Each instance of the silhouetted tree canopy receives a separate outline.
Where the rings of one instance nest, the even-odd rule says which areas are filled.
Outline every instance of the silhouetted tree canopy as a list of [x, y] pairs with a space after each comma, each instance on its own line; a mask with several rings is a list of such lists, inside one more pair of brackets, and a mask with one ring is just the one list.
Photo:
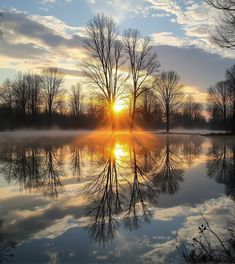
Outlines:
[[220, 46], [222, 47], [234, 49], [235, 47], [235, 2], [232, 0], [206, 0], [207, 3], [212, 7], [218, 10], [219, 10], [222, 15], [217, 27], [215, 28], [214, 33], [212, 33], [213, 40]]
[[184, 98], [183, 90], [183, 86], [180, 82], [180, 77], [176, 72], [172, 71], [167, 72], [163, 71], [160, 75], [161, 76], [157, 77], [154, 83], [154, 87], [160, 106], [161, 104], [166, 121], [166, 131], [169, 132], [170, 126], [170, 118], [171, 120], [173, 114], [183, 105], [183, 96]]

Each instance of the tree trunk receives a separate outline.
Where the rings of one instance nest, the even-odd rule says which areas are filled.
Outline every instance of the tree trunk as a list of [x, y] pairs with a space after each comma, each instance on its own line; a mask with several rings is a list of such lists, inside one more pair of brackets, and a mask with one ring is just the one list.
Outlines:
[[130, 129], [131, 133], [133, 131], [134, 125], [135, 113], [135, 109], [133, 109], [132, 116], [131, 115]]
[[223, 115], [224, 127], [227, 132], [227, 117], [226, 119], [227, 116], [226, 109], [225, 105], [224, 108]]
[[166, 130], [168, 134], [169, 132], [169, 124], [170, 120], [169, 115], [169, 111], [167, 108], [166, 115]]
[[113, 112], [112, 114], [112, 121], [111, 119], [112, 125], [112, 133], [115, 129], [115, 122]]
[[50, 127], [51, 124], [51, 111], [49, 109], [48, 116], [48, 121]]
[[[111, 106], [111, 127], [112, 133], [115, 129], [115, 120], [114, 113], [112, 108]], [[112, 104], [110, 105], [112, 106]]]
[[48, 125], [51, 126], [52, 112], [52, 103], [50, 99], [48, 106]]
[[234, 135], [235, 133], [235, 97], [233, 100], [233, 106], [232, 121], [232, 125], [231, 130]]
[[10, 107], [9, 120], [10, 125], [9, 123], [10, 126], [10, 130], [13, 131], [13, 112], [12, 107]]
[[135, 119], [136, 109], [136, 98], [134, 95], [133, 102], [133, 106], [131, 118], [130, 129], [131, 133], [133, 131]]

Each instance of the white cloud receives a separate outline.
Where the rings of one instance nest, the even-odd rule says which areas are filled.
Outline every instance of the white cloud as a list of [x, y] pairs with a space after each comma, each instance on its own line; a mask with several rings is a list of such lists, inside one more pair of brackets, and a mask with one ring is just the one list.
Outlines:
[[29, 15], [25, 12], [20, 12], [16, 10], [1, 10], [3, 14], [3, 18], [2, 22], [4, 27], [3, 38], [1, 41], [0, 54], [0, 67], [16, 68], [21, 70], [38, 69], [53, 65], [59, 68], [64, 68], [68, 73], [73, 71], [73, 75], [78, 73], [78, 69], [77, 65], [79, 61], [84, 56], [83, 47], [84, 28], [80, 27], [71, 27], [60, 20], [52, 16]]
[[56, 3], [56, 0], [42, 0], [41, 3], [41, 4], [45, 5], [52, 4]]
[[[212, 54], [220, 54], [222, 57], [235, 58], [235, 54], [234, 51], [219, 48], [210, 38], [210, 31], [212, 31], [217, 21], [219, 13], [218, 11], [206, 5], [204, 2], [188, 1], [172, 0], [146, 0], [142, 1], [138, 0], [88, 0], [89, 3], [92, 3], [92, 8], [95, 13], [102, 11], [113, 16], [117, 23], [124, 22], [125, 19], [136, 16], [151, 17], [156, 17], [160, 18], [165, 17], [169, 17], [169, 21], [175, 24], [178, 24], [183, 32], [184, 36], [177, 36], [177, 34], [168, 32], [157, 32], [152, 35], [157, 42], [155, 44], [178, 46], [176, 47], [194, 46]], [[157, 40], [156, 36], [160, 37], [160, 40]]]
[[87, 3], [94, 4], [97, 2], [95, 0], [86, 0], [89, 2]]
[[[183, 37], [177, 37], [172, 35], [174, 34], [167, 32], [157, 33], [152, 35], [155, 39], [157, 44], [166, 45], [179, 46], [177, 47], [187, 46], [191, 45], [197, 47], [210, 53], [219, 54], [224, 57], [235, 58], [235, 53], [231, 50], [219, 48], [216, 44], [211, 41], [210, 36], [210, 30], [212, 30], [215, 24], [219, 14], [218, 11], [211, 8], [203, 3], [198, 3], [191, 1], [185, 1], [185, 7], [179, 4], [179, 1], [173, 0], [161, 1], [163, 0], [145, 0], [149, 5], [149, 13], [155, 11], [156, 14], [163, 11], [167, 13], [166, 14], [174, 16], [170, 21], [179, 25], [183, 31], [185, 36]], [[161, 39], [159, 40], [155, 37], [157, 36]]]
[[144, 16], [145, 9], [143, 5], [143, 1], [141, 0], [104, 0], [106, 1], [100, 0], [88, 0], [88, 3], [90, 3], [94, 13], [96, 14], [98, 12], [103, 12], [107, 14], [112, 16], [117, 23], [125, 22], [123, 21], [126, 19], [130, 19], [128, 18], [133, 17], [139, 14], [143, 14]]
[[169, 208], [162, 208], [157, 209], [153, 217], [159, 221], [175, 221], [175, 217], [180, 217], [185, 219], [182, 225], [179, 229], [172, 230], [172, 238], [170, 239], [166, 237], [162, 241], [158, 242], [147, 252], [141, 258], [142, 262], [155, 263], [175, 263], [176, 256], [179, 256], [179, 253], [172, 255], [174, 259], [167, 259], [171, 256], [168, 255], [176, 250], [176, 233], [178, 233], [182, 239], [186, 240], [191, 245], [193, 237], [198, 237], [198, 228], [201, 224], [205, 224], [201, 215], [201, 211], [207, 220], [212, 228], [221, 238], [227, 235], [227, 231], [228, 223], [234, 223], [235, 216], [234, 211], [235, 213], [234, 201], [227, 197], [221, 197], [217, 199], [213, 199], [209, 200], [202, 204], [195, 206], [197, 207], [184, 206], [180, 206]]
[[167, 45], [181, 47], [185, 46], [189, 46], [190, 44], [190, 42], [185, 38], [180, 38], [175, 36], [170, 32], [158, 32], [160, 33], [155, 33], [150, 35], [152, 40], [152, 43], [155, 45]]
[[50, 7], [53, 7], [54, 4], [64, 4], [64, 5], [72, 3], [73, 0], [41, 0], [40, 3], [42, 5]]

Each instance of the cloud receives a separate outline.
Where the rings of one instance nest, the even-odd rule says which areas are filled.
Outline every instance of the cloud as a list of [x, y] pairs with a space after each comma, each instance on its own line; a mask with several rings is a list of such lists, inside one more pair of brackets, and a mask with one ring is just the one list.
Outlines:
[[161, 45], [170, 45], [179, 47], [186, 46], [194, 46], [201, 49], [213, 54], [220, 54], [222, 57], [235, 58], [235, 55], [233, 51], [226, 49], [222, 49], [210, 40], [210, 31], [215, 25], [219, 15], [218, 11], [213, 9], [202, 2], [200, 3], [185, 1], [185, 6], [179, 3], [179, 1], [173, 0], [168, 0], [163, 2], [162, 0], [145, 0], [149, 5], [148, 9], [150, 13], [154, 12], [158, 14], [160, 10], [166, 13], [164, 14], [173, 16], [171, 21], [178, 24], [184, 32], [184, 36], [178, 37], [174, 36], [169, 32], [156, 33], [151, 36], [155, 39], [157, 44], [160, 42]]
[[97, 2], [95, 0], [86, 0], [89, 2], [87, 3], [94, 4]]
[[7, 57], [13, 58], [16, 59], [24, 58], [29, 59], [35, 59], [46, 54], [47, 54], [47, 50], [40, 46], [36, 45], [33, 43], [28, 43], [26, 44], [20, 43], [17, 45], [5, 42], [6, 41], [2, 41], [0, 49], [1, 54]]
[[100, 0], [88, 0], [88, 2], [95, 13], [99, 12], [103, 12], [107, 14], [107, 15], [111, 15], [114, 19], [116, 23], [120, 23], [125, 21], [125, 19], [129, 19], [130, 17], [134, 17], [139, 14], [144, 14], [143, 0], [104, 0], [106, 1]]
[[[41, 0], [40, 3], [41, 5], [46, 6], [51, 8], [56, 4], [63, 5], [61, 4], [66, 5], [72, 3], [73, 0]], [[41, 10], [48, 11], [48, 9], [46, 8], [40, 8]]]
[[67, 73], [71, 73], [74, 77], [78, 71], [77, 65], [81, 59], [85, 56], [83, 46], [84, 28], [80, 27], [70, 27], [60, 20], [52, 16], [29, 15], [28, 13], [18, 11], [14, 9], [8, 10], [2, 9], [4, 10], [0, 10], [2, 14], [2, 22], [4, 30], [0, 48], [0, 67], [17, 68], [21, 70], [35, 69], [35, 70], [47, 67], [52, 65], [60, 68], [64, 68]]
[[52, 4], [56, 3], [56, 0], [42, 0], [41, 3], [41, 4], [45, 5]]
[[[68, 74], [77, 79], [80, 75], [79, 62], [85, 58], [86, 54], [83, 45], [83, 39], [85, 35], [85, 31], [84, 27], [74, 26], [70, 26], [54, 16], [44, 16], [36, 14], [33, 15], [13, 9], [1, 9], [0, 11], [3, 15], [2, 20], [4, 30], [0, 48], [0, 68], [4, 68], [15, 69], [23, 71], [31, 69], [39, 70], [52, 65], [62, 69]], [[206, 39], [204, 26], [201, 26], [197, 25], [186, 27], [188, 35], [197, 34], [198, 38], [194, 36], [178, 36], [170, 32], [156, 32], [151, 35], [155, 51], [157, 52], [163, 69], [176, 71], [182, 76], [182, 82], [189, 86], [197, 87], [206, 90], [210, 85], [224, 77], [224, 70], [233, 64], [233, 59], [224, 59], [217, 55], [212, 55], [210, 43]], [[199, 19], [200, 15], [197, 6], [187, 4], [186, 18], [183, 18], [183, 14], [180, 6], [174, 1], [158, 2], [161, 4], [156, 5], [157, 1], [153, 0], [149, 1], [119, 0], [107, 1], [103, 5], [105, 10], [110, 10], [110, 14], [115, 13], [118, 19], [125, 19], [126, 17], [140, 15], [170, 15], [170, 18], [183, 25], [195, 22], [187, 22], [189, 19], [188, 11], [194, 19]], [[98, 10], [103, 1], [99, 0], [94, 1], [94, 10]], [[216, 52], [215, 48], [212, 52]]]
[[204, 92], [202, 91], [197, 87], [186, 85], [184, 87], [184, 92], [186, 97], [190, 95], [193, 96], [193, 97], [196, 102], [205, 103], [203, 104], [207, 103], [207, 92]]
[[198, 227], [204, 222], [201, 216], [202, 211], [210, 225], [217, 234], [219, 234], [220, 238], [227, 236], [227, 228], [229, 223], [234, 223], [235, 216], [234, 212], [235, 212], [234, 202], [229, 198], [223, 196], [217, 199], [211, 199], [202, 204], [195, 206], [197, 207], [183, 206], [179, 206], [168, 208], [160, 209], [162, 208], [157, 209], [153, 217], [158, 221], [169, 221], [168, 225], [171, 225], [171, 221], [173, 222], [177, 221], [175, 217], [179, 217], [184, 219], [181, 227], [171, 230], [172, 238], [170, 239], [166, 237], [160, 241], [151, 246], [153, 247], [141, 257], [142, 262], [157, 263], [179, 263], [182, 261], [175, 261], [181, 256], [177, 253], [175, 237], [177, 236], [173, 234], [178, 233], [182, 239], [186, 240], [191, 245], [193, 237], [198, 237]]
[[229, 58], [222, 58], [221, 56], [212, 54], [204, 51], [201, 49], [191, 46], [186, 47], [182, 46], [181, 47], [166, 45], [154, 45], [154, 50], [158, 55], [162, 70], [173, 70], [177, 72], [181, 77], [182, 82], [187, 86], [193, 87], [197, 87], [201, 92], [205, 92], [210, 85], [224, 78], [225, 69], [230, 67], [234, 64], [234, 60]]
[[168, 45], [172, 46], [181, 47], [190, 46], [190, 42], [185, 38], [180, 38], [175, 36], [170, 32], [158, 32], [160, 33], [155, 33], [150, 35], [152, 42], [153, 45]]
[[42, 44], [46, 45], [50, 47], [66, 46], [72, 48], [76, 48], [81, 47], [82, 40], [80, 34], [83, 30], [80, 28], [73, 28], [66, 25], [60, 20], [55, 18], [51, 16], [41, 16], [37, 15], [31, 16], [24, 12], [10, 11], [4, 11], [2, 21], [4, 29], [4, 38], [8, 40], [12, 43], [26, 42], [30, 39]]
[[146, 0], [142, 1], [138, 0], [95, 0], [89, 0], [88, 3], [90, 3], [94, 13], [102, 11], [113, 16], [117, 23], [122, 23], [127, 19], [133, 18], [137, 16], [148, 17], [156, 17], [160, 18], [169, 17], [169, 21], [179, 26], [183, 34], [177, 35], [177, 33], [169, 32], [156, 32], [151, 35], [155, 44], [162, 45], [168, 45], [180, 47], [186, 47], [191, 46], [199, 48], [209, 53], [218, 54], [225, 58], [235, 58], [235, 55], [233, 51], [226, 49], [222, 49], [215, 44], [211, 39], [210, 32], [218, 20], [219, 12], [205, 4], [204, 1], [191, 1], [169, 0], [164, 1], [160, 0]]

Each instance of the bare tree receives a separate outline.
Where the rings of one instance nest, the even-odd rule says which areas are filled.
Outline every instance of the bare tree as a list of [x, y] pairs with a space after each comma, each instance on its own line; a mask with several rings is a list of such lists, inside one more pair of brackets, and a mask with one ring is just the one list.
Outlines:
[[49, 123], [51, 120], [52, 113], [57, 109], [58, 104], [57, 104], [59, 97], [63, 91], [62, 87], [63, 85], [64, 74], [56, 68], [47, 68], [42, 71], [43, 92], [43, 94], [46, 111], [48, 115]]
[[[105, 14], [97, 14], [88, 24], [86, 28], [87, 38], [85, 42], [88, 53], [90, 57], [88, 62], [84, 63], [83, 68], [84, 73], [86, 77], [92, 85], [94, 87], [99, 90], [99, 92], [103, 97], [109, 107], [109, 110], [111, 110], [111, 115], [113, 115], [112, 109], [116, 101], [121, 95], [123, 91], [123, 87], [127, 79], [126, 74], [120, 69], [125, 62], [123, 54], [123, 47], [121, 43], [118, 39], [118, 30], [116, 25], [112, 18], [104, 15]], [[114, 128], [113, 116], [112, 117], [112, 128]]]
[[8, 114], [10, 126], [11, 131], [13, 129], [13, 125], [12, 118], [14, 105], [13, 98], [13, 84], [11, 80], [10, 79], [6, 79], [2, 85], [0, 87], [0, 100], [1, 106], [5, 107], [8, 111], [9, 116]]
[[58, 99], [56, 105], [56, 112], [62, 116], [64, 116], [64, 117], [68, 115], [68, 107], [67, 102], [64, 98], [65, 94], [66, 94], [64, 90], [64, 93], [61, 94]]
[[80, 84], [78, 82], [77, 84], [72, 86], [70, 90], [70, 102], [69, 100], [70, 107], [72, 114], [73, 115], [78, 118], [79, 118], [81, 114], [83, 111], [83, 98], [84, 98], [82, 94], [82, 88]]
[[97, 113], [97, 106], [94, 101], [94, 99], [95, 98], [91, 97], [90, 96], [89, 101], [86, 105], [86, 111], [89, 116], [95, 116]]
[[138, 112], [140, 115], [144, 124], [148, 126], [149, 125], [155, 120], [157, 119], [159, 121], [161, 118], [162, 113], [161, 112], [159, 109], [160, 108], [159, 103], [154, 92], [150, 89], [145, 89], [145, 91], [141, 94], [140, 99], [137, 105], [138, 105]]
[[9, 118], [11, 129], [12, 127], [12, 117], [13, 111], [19, 118], [20, 116], [22, 122], [26, 121], [26, 116], [27, 114], [31, 115], [33, 121], [34, 120], [39, 110], [40, 97], [41, 93], [41, 78], [38, 74], [24, 73], [18, 73], [14, 80], [10, 81], [8, 78], [1, 87], [0, 97], [3, 105], [9, 112]]
[[16, 109], [20, 114], [24, 121], [26, 113], [27, 106], [28, 100], [28, 92], [26, 80], [26, 76], [23, 74], [19, 72], [14, 81], [13, 82], [13, 88], [12, 93], [13, 91], [13, 96], [14, 104]]
[[132, 102], [131, 125], [130, 129], [132, 130], [134, 124], [136, 112], [136, 107], [138, 98], [145, 90], [144, 86], [145, 82], [149, 80], [150, 77], [158, 72], [160, 65], [157, 59], [156, 53], [153, 53], [152, 47], [150, 44], [150, 38], [143, 38], [138, 30], [132, 29], [128, 29], [130, 30], [125, 31], [123, 40], [124, 42], [125, 52], [128, 54], [133, 86], [132, 87], [132, 95], [133, 99]]
[[156, 78], [154, 87], [156, 92], [157, 98], [161, 106], [166, 119], [166, 128], [167, 132], [169, 132], [170, 124], [170, 120], [173, 114], [182, 106], [183, 102], [184, 95], [183, 92], [183, 86], [180, 82], [180, 78], [179, 75], [175, 72], [173, 71], [165, 72], [164, 71]]
[[189, 95], [186, 99], [183, 105], [183, 113], [184, 119], [188, 120], [187, 121], [191, 122], [198, 119], [202, 117], [203, 105], [199, 103], [194, 101], [194, 100], [192, 96], [193, 95]]
[[224, 125], [226, 125], [226, 122], [228, 113], [228, 109], [230, 101], [230, 96], [228, 87], [228, 83], [224, 81], [220, 81], [222, 82], [219, 82], [215, 85], [210, 87], [208, 90], [208, 99], [209, 107], [210, 107], [217, 110], [220, 114], [222, 117], [224, 121]]
[[232, 124], [231, 128], [233, 133], [235, 133], [235, 66], [234, 64], [231, 68], [226, 70], [226, 75], [225, 73], [226, 80], [228, 84], [230, 96], [231, 101], [232, 105]]
[[6, 107], [10, 109], [14, 108], [13, 107], [13, 84], [11, 80], [10, 79], [6, 79], [3, 83], [0, 88], [1, 88], [0, 95], [1, 104]]
[[234, 49], [235, 47], [235, 1], [233, 0], [205, 0], [209, 5], [216, 9], [221, 11], [222, 15], [220, 24], [216, 27], [213, 36], [214, 41], [220, 46], [222, 47]]
[[36, 74], [29, 73], [24, 75], [27, 89], [28, 97], [27, 107], [28, 109], [28, 113], [31, 114], [32, 119], [33, 121], [36, 117], [38, 113], [40, 104], [41, 96], [42, 79], [40, 75]]

